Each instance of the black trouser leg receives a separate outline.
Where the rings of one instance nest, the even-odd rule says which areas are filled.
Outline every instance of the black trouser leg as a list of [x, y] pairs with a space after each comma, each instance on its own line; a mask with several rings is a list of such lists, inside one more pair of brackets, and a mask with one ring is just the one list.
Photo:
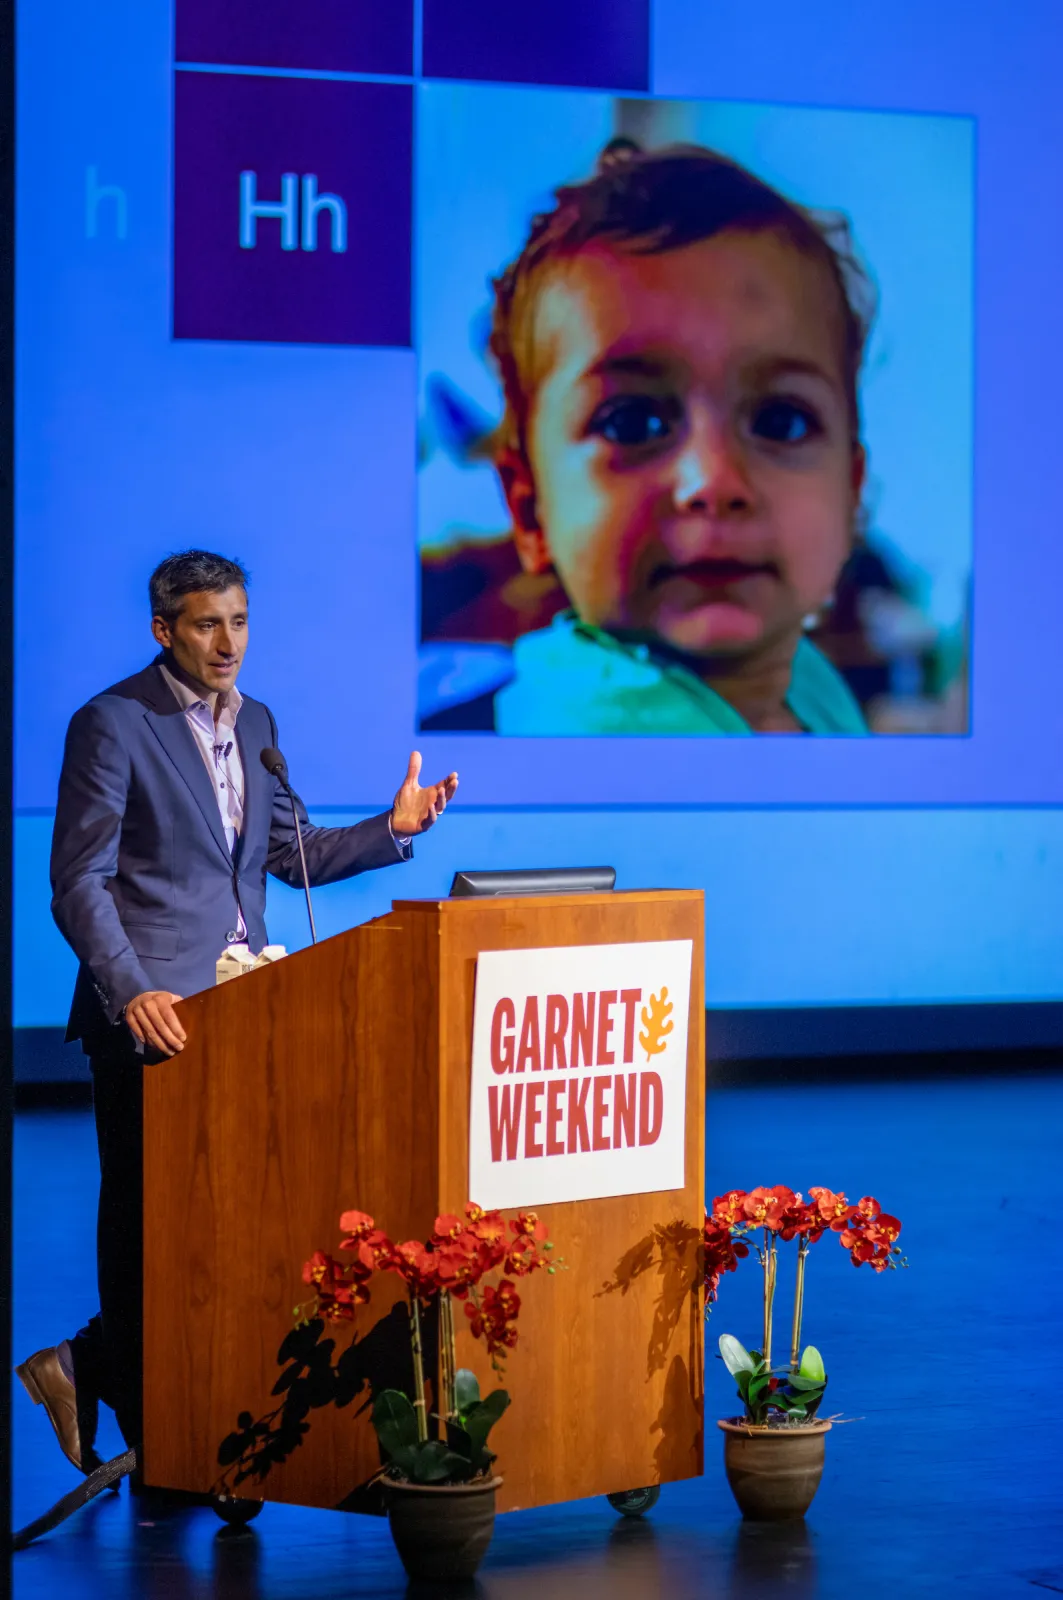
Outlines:
[[97, 1233], [97, 1257], [100, 1312], [71, 1341], [76, 1387], [86, 1403], [95, 1396], [113, 1408], [127, 1445], [138, 1445], [142, 1436], [142, 1065], [130, 1049], [128, 1057], [102, 1056], [90, 1060], [101, 1175]]

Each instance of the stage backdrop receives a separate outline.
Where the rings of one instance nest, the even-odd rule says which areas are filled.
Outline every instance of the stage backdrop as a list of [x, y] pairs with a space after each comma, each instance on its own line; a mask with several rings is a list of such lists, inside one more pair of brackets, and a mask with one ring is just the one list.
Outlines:
[[[296, 0], [152, 3], [19, 6], [16, 1011], [24, 1029], [62, 1024], [73, 964], [48, 919], [47, 848], [65, 723], [76, 706], [150, 657], [146, 576], [163, 553], [197, 544], [239, 556], [251, 569], [252, 642], [241, 683], [274, 708], [294, 781], [320, 820], [353, 818], [388, 803], [416, 743], [432, 777], [459, 768], [460, 802], [407, 867], [322, 893], [319, 920], [331, 932], [382, 910], [393, 894], [442, 895], [455, 868], [612, 862], [621, 887], [695, 884], [707, 892], [707, 999], [718, 1010], [1063, 1000], [1063, 765], [1060, 761], [1063, 556], [1051, 435], [1063, 317], [1055, 281], [1063, 221], [1052, 199], [1063, 162], [1063, 113], [1055, 81], [1063, 18], [1050, 0], [925, 8], [904, 0], [879, 15], [828, 0], [801, 14], [774, 0], [749, 13], [678, 0], [542, 0], [527, 11], [496, 0]], [[635, 372], [566, 439], [566, 394], [544, 384], [559, 419], [552, 446], [526, 450], [546, 557], [536, 564], [517, 538], [498, 334], [504, 279], [562, 184], [584, 193], [601, 163], [679, 145], [728, 162], [810, 216], [835, 254], [847, 304], [865, 333], [847, 447], [865, 464], [850, 515], [810, 523], [826, 553], [801, 637], [853, 714], [844, 731], [721, 737], [667, 713], [629, 714], [602, 682], [688, 681], [670, 617], [722, 575], [667, 567], [669, 530], [633, 512], [637, 489], [683, 441], [701, 391], [763, 457], [770, 513], [751, 544], [729, 546], [737, 608], [756, 617], [808, 553], [794, 548], [795, 482], [814, 482], [840, 380], [831, 336], [822, 373], [772, 376], [790, 358], [769, 343], [752, 362], [707, 272], [647, 350], [638, 344], [645, 266], [669, 254], [597, 243], [605, 288], [582, 309], [592, 332], [629, 317]], [[800, 338], [823, 336], [824, 317], [795, 286], [800, 252], [781, 244], [774, 282]], [[528, 307], [524, 368], [563, 366], [541, 306]], [[270, 936], [303, 942], [297, 896], [273, 890]], [[691, 237], [710, 265], [720, 237], [694, 219]], [[589, 343], [587, 373], [616, 354]]]

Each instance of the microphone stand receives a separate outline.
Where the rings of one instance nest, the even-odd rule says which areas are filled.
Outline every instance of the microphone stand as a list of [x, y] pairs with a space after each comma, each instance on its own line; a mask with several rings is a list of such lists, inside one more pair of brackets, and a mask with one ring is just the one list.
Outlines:
[[316, 926], [313, 912], [307, 867], [304, 848], [294, 792], [289, 784], [285, 782], [284, 786], [291, 802], [294, 824], [298, 846], [303, 882], [312, 941], [315, 946], [317, 942]]
[[266, 747], [260, 753], [260, 761], [270, 775], [283, 787], [291, 803], [294, 829], [298, 849], [312, 941], [316, 946], [317, 936], [312, 904], [308, 872], [295, 794], [289, 782], [287, 765], [281, 752], [274, 747]]

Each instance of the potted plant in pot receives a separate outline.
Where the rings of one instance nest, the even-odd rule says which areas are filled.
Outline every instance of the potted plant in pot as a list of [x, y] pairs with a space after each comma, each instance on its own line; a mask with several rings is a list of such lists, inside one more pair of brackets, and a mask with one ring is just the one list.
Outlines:
[[[371, 1417], [384, 1461], [381, 1473], [392, 1536], [410, 1578], [447, 1582], [474, 1576], [493, 1534], [496, 1492], [502, 1481], [493, 1471], [495, 1457], [488, 1448], [489, 1434], [510, 1403], [502, 1387], [482, 1397], [476, 1375], [456, 1366], [454, 1303], [463, 1303], [471, 1334], [484, 1342], [494, 1372], [503, 1372], [505, 1353], [516, 1345], [520, 1298], [514, 1281], [541, 1270], [556, 1271], [545, 1226], [533, 1212], [508, 1219], [469, 1203], [463, 1217], [440, 1215], [428, 1240], [394, 1244], [367, 1213], [349, 1210], [340, 1217], [342, 1261], [319, 1249], [305, 1265], [302, 1274], [315, 1296], [299, 1313], [347, 1321], [370, 1299], [369, 1281], [378, 1272], [397, 1273], [406, 1287], [413, 1376], [413, 1395], [386, 1388], [375, 1395]], [[438, 1411], [428, 1411], [423, 1335], [426, 1315], [435, 1316], [440, 1368]]]
[[[706, 1314], [716, 1298], [720, 1277], [754, 1249], [763, 1272], [763, 1325], [760, 1349], [747, 1350], [733, 1335], [720, 1336], [720, 1355], [736, 1383], [744, 1415], [720, 1420], [728, 1481], [743, 1515], [754, 1520], [780, 1520], [804, 1516], [818, 1488], [824, 1466], [825, 1438], [832, 1422], [817, 1415], [828, 1381], [820, 1352], [813, 1346], [801, 1347], [806, 1267], [810, 1248], [826, 1234], [836, 1234], [855, 1266], [869, 1265], [877, 1273], [906, 1265], [897, 1242], [902, 1224], [867, 1196], [852, 1206], [843, 1194], [820, 1187], [810, 1189], [808, 1200], [785, 1186], [731, 1192], [715, 1200], [704, 1229]], [[796, 1273], [788, 1366], [772, 1366], [773, 1319], [780, 1243], [796, 1243]]]

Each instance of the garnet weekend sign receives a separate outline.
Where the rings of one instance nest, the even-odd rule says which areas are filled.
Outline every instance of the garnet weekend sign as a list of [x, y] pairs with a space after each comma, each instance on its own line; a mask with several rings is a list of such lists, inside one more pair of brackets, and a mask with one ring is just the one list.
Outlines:
[[512, 1208], [683, 1188], [688, 1012], [693, 942], [674, 941], [480, 952], [477, 959], [472, 1056], [469, 1196], [484, 1208]]

